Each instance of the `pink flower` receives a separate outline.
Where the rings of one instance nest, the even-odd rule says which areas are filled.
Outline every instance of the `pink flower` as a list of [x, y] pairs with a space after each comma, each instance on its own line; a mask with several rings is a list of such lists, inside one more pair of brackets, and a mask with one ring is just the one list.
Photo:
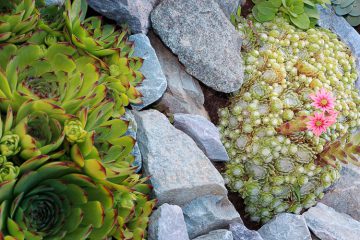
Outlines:
[[330, 125], [329, 124], [329, 120], [324, 114], [324, 113], [315, 112], [313, 116], [308, 117], [308, 121], [309, 120], [306, 124], [309, 131], [310, 129], [316, 136], [320, 136], [323, 132], [325, 132]]
[[313, 106], [324, 111], [329, 111], [333, 109], [334, 107], [335, 98], [333, 97], [331, 92], [329, 92], [322, 88], [314, 95], [310, 95], [310, 97], [313, 101], [312, 106]]

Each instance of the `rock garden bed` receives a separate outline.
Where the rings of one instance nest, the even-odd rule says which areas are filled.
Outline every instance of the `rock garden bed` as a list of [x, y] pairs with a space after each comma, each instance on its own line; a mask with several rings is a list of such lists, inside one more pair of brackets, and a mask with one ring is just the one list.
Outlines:
[[0, 4], [0, 159], [0, 240], [74, 239], [173, 240], [302, 240], [318, 239], [360, 240], [360, 181], [359, 152], [360, 99], [359, 95], [360, 53], [360, 36], [355, 25], [358, 1], [332, 1], [333, 7], [328, 0], [269, 1], [213, 0], [137, 0], [127, 1], [105, 0], [61, 0], [51, 1], [14, 0]]

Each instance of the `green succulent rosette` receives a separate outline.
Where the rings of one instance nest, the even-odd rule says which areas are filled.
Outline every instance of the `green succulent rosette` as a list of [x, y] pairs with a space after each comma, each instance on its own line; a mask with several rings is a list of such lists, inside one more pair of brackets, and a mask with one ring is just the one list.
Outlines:
[[11, 43], [22, 43], [26, 41], [30, 38], [32, 33], [36, 28], [39, 19], [39, 15], [38, 11], [35, 6], [35, 0], [29, 0], [19, 1], [15, 1], [9, 0], [6, 7], [0, 8], [0, 43], [6, 42]]
[[64, 129], [67, 140], [71, 143], [77, 143], [84, 142], [86, 138], [88, 133], [84, 130], [84, 127], [80, 121], [76, 119], [70, 119], [65, 121], [65, 125]]
[[13, 162], [8, 162], [6, 157], [4, 156], [0, 156], [0, 184], [3, 182], [15, 179], [18, 176], [19, 172], [19, 168], [12, 163]]
[[114, 198], [111, 189], [107, 187], [100, 181], [95, 180], [86, 174], [82, 173], [80, 168], [74, 163], [69, 161], [51, 162], [45, 161], [50, 157], [44, 156], [39, 156], [24, 163], [20, 168], [21, 173], [18, 179], [6, 182], [2, 184], [1, 191], [0, 205], [1, 213], [1, 232], [12, 236], [18, 239], [102, 239], [109, 236], [116, 225], [118, 217], [118, 211], [113, 206]]
[[[46, 7], [42, 1], [25, 1], [1, 2], [0, 5], [0, 98], [0, 239], [10, 240], [33, 239], [100, 239], [145, 240], [149, 217], [156, 202], [148, 197], [152, 189], [147, 183], [148, 179], [135, 173], [136, 167], [132, 166], [134, 158], [131, 154], [135, 141], [131, 136], [125, 136], [129, 124], [120, 118], [129, 104], [141, 103], [141, 94], [135, 88], [144, 78], [139, 70], [142, 64], [142, 59], [131, 56], [134, 46], [126, 40], [127, 31], [120, 32], [111, 25], [104, 25], [101, 19], [96, 17], [85, 19], [87, 5], [85, 1], [68, 1], [65, 7]], [[34, 21], [31, 27], [28, 25], [30, 20]], [[81, 16], [77, 21], [75, 15]]]
[[139, 70], [143, 62], [142, 58], [133, 57], [134, 48], [133, 43], [127, 41], [127, 31], [119, 32], [113, 25], [103, 24], [101, 17], [95, 17], [85, 18], [87, 9], [87, 3], [83, 0], [76, 0], [72, 2], [68, 0], [65, 3], [65, 8], [64, 17], [66, 21], [65, 34], [68, 41], [73, 43], [77, 48], [88, 53], [101, 61], [101, 68], [106, 77], [104, 81], [110, 92], [111, 97], [115, 100], [117, 104], [116, 108], [121, 116], [126, 110], [121, 106], [127, 106], [129, 103], [138, 104], [142, 103], [141, 94], [136, 88], [144, 79], [143, 75]]
[[102, 101], [106, 96], [107, 89], [105, 85], [100, 83], [101, 76], [97, 67], [94, 59], [86, 56], [82, 57], [78, 55], [75, 48], [66, 43], [56, 43], [47, 48], [32, 44], [19, 47], [11, 44], [3, 45], [0, 50], [1, 61], [0, 82], [0, 106], [4, 110], [10, 105], [14, 111], [17, 111], [22, 103], [28, 100], [34, 100], [45, 99], [65, 109], [66, 112], [70, 114], [76, 113], [81, 107], [92, 106]]
[[[288, 212], [299, 214], [304, 210], [316, 204], [324, 195], [325, 190], [340, 178], [341, 162], [351, 162], [360, 165], [356, 158], [359, 153], [359, 134], [353, 134], [360, 125], [360, 98], [355, 85], [358, 76], [354, 57], [348, 47], [338, 39], [336, 35], [327, 30], [319, 28], [304, 30], [292, 26], [284, 15], [278, 14], [276, 19], [261, 24], [251, 16], [247, 19], [238, 18], [237, 29], [247, 44], [244, 48], [245, 72], [244, 84], [239, 92], [235, 93], [229, 106], [219, 111], [219, 126], [223, 142], [231, 160], [226, 165], [224, 177], [230, 189], [238, 193], [244, 199], [247, 213], [253, 221], [266, 223], [279, 213]], [[321, 90], [333, 95], [334, 107], [328, 111], [335, 112], [335, 117], [330, 119], [333, 123], [326, 126], [319, 135], [306, 122], [321, 111], [314, 104], [313, 96]], [[329, 112], [322, 112], [323, 116], [334, 114]]]
[[7, 157], [16, 155], [20, 150], [21, 149], [19, 145], [20, 145], [20, 137], [16, 134], [6, 134], [0, 138], [0, 151], [1, 155]]

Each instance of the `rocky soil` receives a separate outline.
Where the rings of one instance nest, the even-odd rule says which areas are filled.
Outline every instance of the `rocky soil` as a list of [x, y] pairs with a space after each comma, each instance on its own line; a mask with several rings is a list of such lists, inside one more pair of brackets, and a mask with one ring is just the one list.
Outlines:
[[[242, 41], [229, 20], [230, 15], [243, 1], [235, 0], [89, 0], [90, 7], [119, 24], [127, 22], [133, 34], [130, 38], [135, 44], [135, 55], [144, 58], [142, 71], [146, 78], [139, 90], [143, 93], [143, 104], [132, 106], [133, 110], [128, 112], [127, 117], [134, 125], [128, 133], [137, 137], [138, 146], [134, 150], [138, 166], [142, 165], [145, 176], [151, 176], [150, 181], [154, 188], [152, 196], [158, 199], [157, 210], [151, 215], [148, 240], [185, 240], [189, 239], [204, 240], [295, 240], [317, 239], [328, 240], [360, 240], [360, 170], [346, 165], [342, 171], [342, 179], [325, 197], [322, 202], [301, 215], [281, 214], [263, 226], [248, 222], [244, 213], [241, 200], [228, 192], [220, 172], [223, 162], [228, 161], [227, 153], [221, 143], [218, 130], [215, 125], [217, 121], [217, 110], [227, 104], [230, 93], [240, 89], [243, 81], [243, 67], [240, 53]], [[337, 16], [329, 9], [322, 10], [319, 25], [334, 32], [348, 45], [358, 60], [358, 68], [360, 74], [360, 35], [342, 18]]]

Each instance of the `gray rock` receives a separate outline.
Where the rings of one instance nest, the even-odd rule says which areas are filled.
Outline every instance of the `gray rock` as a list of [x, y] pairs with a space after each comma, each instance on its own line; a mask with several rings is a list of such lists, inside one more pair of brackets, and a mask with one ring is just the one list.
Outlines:
[[230, 229], [228, 229], [232, 232], [234, 240], [263, 240], [263, 239], [259, 233], [255, 231], [247, 229], [243, 224], [237, 223], [232, 223], [234, 224], [230, 224]]
[[158, 1], [159, 0], [100, 0], [88, 0], [89, 5], [95, 10], [106, 17], [115, 21], [119, 24], [127, 23], [130, 28], [132, 33], [144, 33], [146, 34], [150, 25], [149, 16], [151, 11]]
[[232, 232], [225, 229], [221, 229], [219, 230], [211, 231], [210, 233], [196, 238], [192, 240], [233, 240], [233, 237]]
[[222, 143], [220, 139], [220, 134], [218, 129], [215, 125], [205, 118], [201, 116], [188, 114], [176, 113], [178, 114], [174, 114], [174, 126], [178, 129], [184, 132], [188, 135], [195, 141], [198, 146], [206, 155], [210, 160], [215, 161], [228, 161], [229, 159], [225, 148]]
[[335, 210], [319, 202], [316, 206], [311, 208], [306, 212], [303, 215], [305, 218], [307, 225], [316, 236], [323, 240], [356, 240], [360, 239], [360, 223], [349, 216], [349, 215], [336, 212]]
[[147, 110], [149, 111], [134, 112], [135, 118], [138, 124], [138, 133], [137, 138], [143, 158], [143, 168], [146, 176], [151, 176], [150, 181], [154, 188], [154, 192], [159, 204], [167, 203], [179, 205], [182, 205], [198, 197], [211, 194], [220, 195], [226, 195], [227, 191], [224, 185], [224, 181], [220, 174], [191, 138], [184, 133], [172, 126], [166, 117], [156, 110]]
[[[319, 6], [320, 18], [318, 22], [319, 26], [329, 29], [340, 37], [340, 39], [348, 45], [357, 59], [357, 67], [359, 73], [360, 71], [360, 36], [356, 30], [346, 21], [346, 19], [340, 16], [337, 16], [331, 7], [323, 8]], [[358, 77], [358, 81], [356, 83], [357, 88], [360, 89], [360, 82]]]
[[311, 237], [309, 229], [307, 227], [304, 217], [300, 215], [291, 214], [287, 213], [283, 213], [278, 215], [272, 220], [266, 224], [261, 227], [258, 231], [264, 240], [311, 240]]
[[238, 8], [243, 1], [241, 0], [216, 0], [216, 1], [220, 6], [226, 16], [229, 18], [231, 14], [236, 12]]
[[221, 10], [219, 6], [216, 2], [207, 0], [163, 0], [153, 11], [151, 15], [152, 24], [155, 31], [161, 38], [164, 43], [176, 54], [185, 67], [187, 72], [215, 90], [223, 92], [234, 92], [240, 88], [243, 80], [243, 71], [242, 60], [240, 54], [241, 44], [241, 40], [240, 36]]
[[327, 192], [321, 202], [330, 207], [334, 209], [338, 212], [345, 213], [349, 215], [356, 220], [360, 222], [360, 170], [358, 167], [349, 165], [344, 165], [341, 171], [341, 177], [337, 184], [333, 187], [331, 191]]
[[142, 83], [137, 89], [141, 92], [143, 96], [142, 98], [143, 102], [142, 104], [132, 105], [133, 109], [140, 110], [156, 101], [161, 98], [165, 91], [167, 87], [167, 82], [156, 54], [155, 50], [153, 49], [147, 36], [143, 34], [137, 34], [135, 35], [131, 35], [129, 38], [130, 41], [134, 41], [135, 47], [134, 56], [140, 57], [144, 59], [143, 65], [140, 70], [144, 75], [145, 79]]
[[189, 238], [184, 220], [183, 214], [181, 208], [178, 206], [165, 203], [161, 206], [155, 211], [153, 213], [150, 218], [148, 240], [189, 240]]
[[[130, 110], [126, 109], [126, 110], [125, 114], [121, 117], [122, 119], [129, 122], [128, 129], [125, 135], [133, 137], [136, 141], [137, 137], [137, 124], [134, 116]], [[133, 149], [131, 153], [135, 158], [134, 163], [133, 161], [133, 166], [137, 166], [138, 167], [136, 171], [136, 172], [140, 172], [140, 171], [142, 167], [142, 159], [140, 150], [137, 142], [136, 142]]]
[[159, 102], [155, 106], [159, 111], [172, 114], [177, 113], [184, 113], [199, 114], [205, 117], [209, 118], [207, 113], [203, 105], [204, 103], [204, 95], [198, 82], [198, 81], [186, 72], [184, 66], [180, 63], [178, 59], [161, 41], [154, 33], [150, 32], [148, 35], [152, 45], [155, 50], [167, 80], [167, 90]]
[[237, 222], [242, 222], [239, 214], [234, 207], [227, 197], [210, 195], [202, 197], [196, 199], [187, 204], [182, 207], [186, 224], [190, 238], [193, 238], [207, 233], [210, 231], [223, 228], [228, 228], [229, 224]]
[[65, 0], [45, 0], [45, 4], [48, 6], [51, 6], [56, 5], [60, 6], [64, 4]]

